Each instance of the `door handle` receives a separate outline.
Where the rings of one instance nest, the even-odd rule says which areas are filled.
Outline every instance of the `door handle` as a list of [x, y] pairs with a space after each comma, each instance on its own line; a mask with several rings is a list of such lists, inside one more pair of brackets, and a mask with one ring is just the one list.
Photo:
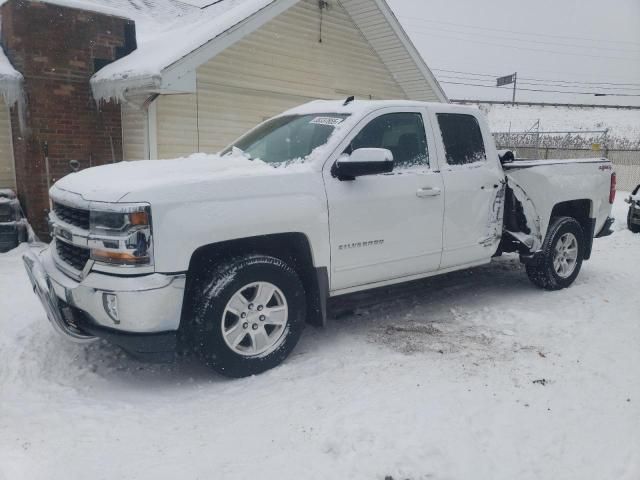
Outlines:
[[417, 197], [422, 198], [438, 196], [441, 194], [441, 189], [437, 188], [419, 188], [416, 193]]

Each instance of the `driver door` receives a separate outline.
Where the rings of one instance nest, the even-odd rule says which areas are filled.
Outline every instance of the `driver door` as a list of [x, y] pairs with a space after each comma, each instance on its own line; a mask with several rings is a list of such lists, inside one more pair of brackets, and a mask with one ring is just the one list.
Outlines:
[[429, 129], [425, 129], [426, 116], [421, 109], [397, 109], [379, 111], [367, 117], [345, 141], [343, 156], [361, 148], [386, 148], [394, 154], [395, 166], [393, 173], [358, 177], [351, 181], [341, 181], [330, 173], [334, 162], [327, 162], [323, 172], [328, 199], [331, 252], [331, 291], [342, 290], [432, 272], [439, 268], [442, 251], [442, 231], [444, 208], [444, 195], [442, 179], [429, 154], [434, 141]]

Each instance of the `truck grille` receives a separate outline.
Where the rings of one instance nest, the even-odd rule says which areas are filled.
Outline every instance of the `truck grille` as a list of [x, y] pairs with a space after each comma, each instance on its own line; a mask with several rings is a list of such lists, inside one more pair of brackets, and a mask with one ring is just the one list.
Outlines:
[[55, 241], [57, 253], [61, 260], [67, 263], [77, 270], [82, 271], [90, 257], [89, 249], [82, 247], [66, 243], [59, 240]]
[[67, 223], [78, 227], [87, 230], [90, 228], [90, 216], [89, 211], [70, 207], [56, 202], [53, 207], [55, 213], [58, 218]]

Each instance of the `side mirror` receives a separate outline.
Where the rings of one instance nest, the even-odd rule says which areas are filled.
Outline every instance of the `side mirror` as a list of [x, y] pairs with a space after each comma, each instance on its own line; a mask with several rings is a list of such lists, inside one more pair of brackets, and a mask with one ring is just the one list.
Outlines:
[[362, 176], [389, 173], [393, 171], [394, 167], [394, 161], [392, 152], [388, 149], [376, 148], [362, 148], [356, 150], [349, 156], [343, 156], [337, 160], [333, 168], [332, 174], [340, 180], [353, 180], [357, 177]]

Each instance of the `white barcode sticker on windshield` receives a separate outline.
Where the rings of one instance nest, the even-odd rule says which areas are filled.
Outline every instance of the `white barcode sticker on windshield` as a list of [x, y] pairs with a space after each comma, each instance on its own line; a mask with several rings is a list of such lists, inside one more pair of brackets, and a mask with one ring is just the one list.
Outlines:
[[317, 124], [322, 125], [335, 126], [343, 122], [344, 119], [339, 117], [316, 117], [310, 121], [310, 124]]

